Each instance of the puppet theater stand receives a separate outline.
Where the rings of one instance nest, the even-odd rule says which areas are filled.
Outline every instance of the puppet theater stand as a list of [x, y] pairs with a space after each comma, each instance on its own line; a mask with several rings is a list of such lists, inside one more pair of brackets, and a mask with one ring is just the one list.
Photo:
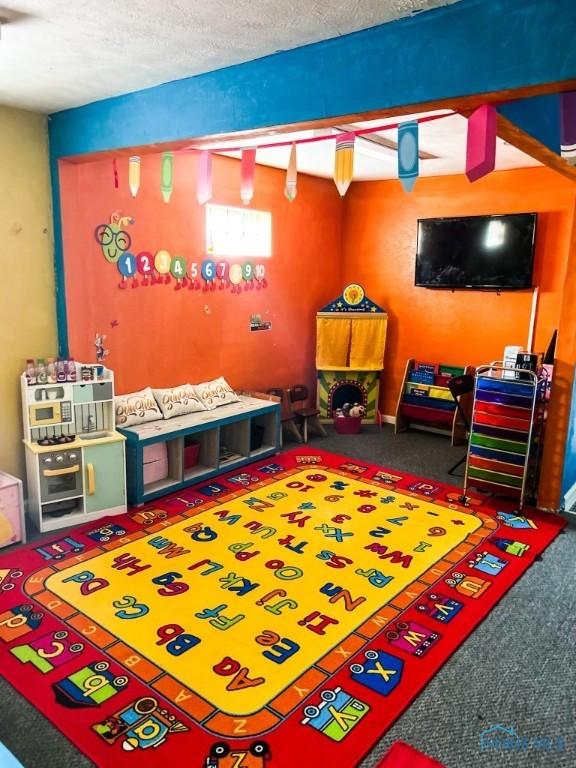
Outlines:
[[387, 327], [387, 314], [377, 305], [366, 297], [361, 286], [352, 283], [346, 287], [341, 295], [318, 312], [316, 318], [317, 405], [321, 421], [332, 421], [334, 411], [347, 403], [359, 403], [365, 407], [366, 413], [362, 423], [375, 422], [377, 417], [380, 377], [382, 369]]

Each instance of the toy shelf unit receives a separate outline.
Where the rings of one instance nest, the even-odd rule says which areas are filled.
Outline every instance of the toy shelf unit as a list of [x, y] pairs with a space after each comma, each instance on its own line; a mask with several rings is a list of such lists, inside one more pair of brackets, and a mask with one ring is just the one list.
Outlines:
[[221, 473], [277, 453], [280, 448], [280, 404], [246, 396], [240, 396], [240, 400], [207, 412], [193, 413], [165, 420], [152, 421], [119, 430], [126, 438], [128, 488], [128, 500], [131, 505], [138, 505], [198, 482], [209, 479]]
[[518, 501], [520, 507], [527, 501], [535, 501], [539, 471], [539, 463], [544, 433], [547, 397], [549, 388], [548, 373], [544, 368], [539, 374], [524, 369], [505, 367], [499, 362], [479, 367], [476, 372], [471, 428], [467, 459], [464, 492], [471, 487], [497, 495], [508, 496]]
[[41, 533], [127, 511], [126, 498], [124, 439], [115, 429], [114, 392], [113, 372], [101, 365], [95, 366], [68, 361], [68, 374], [71, 380], [42, 382], [31, 384], [27, 372], [21, 375], [22, 406], [26, 460], [28, 500], [28, 515]]
[[[455, 401], [448, 386], [450, 379], [454, 376], [470, 374], [472, 370], [470, 366], [458, 366], [439, 363], [419, 362], [408, 359], [399, 395], [396, 413], [395, 434], [413, 427], [443, 432], [450, 435], [453, 446], [466, 444], [466, 427], [457, 409]], [[460, 404], [466, 415], [471, 411], [472, 397], [464, 394], [460, 399]]]

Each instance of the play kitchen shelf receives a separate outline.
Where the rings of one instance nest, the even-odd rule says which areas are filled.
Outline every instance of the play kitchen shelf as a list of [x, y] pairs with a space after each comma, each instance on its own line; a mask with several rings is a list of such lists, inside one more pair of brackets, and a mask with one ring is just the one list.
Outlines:
[[[413, 359], [408, 359], [396, 409], [395, 434], [413, 427], [431, 429], [450, 434], [452, 445], [461, 445], [466, 443], [466, 429], [456, 408], [456, 404], [448, 386], [451, 377], [471, 373], [472, 369], [468, 366], [458, 366], [443, 364], [417, 362]], [[465, 414], [470, 411], [472, 398], [464, 394], [460, 402]]]
[[504, 368], [500, 362], [478, 368], [476, 373], [471, 428], [467, 460], [464, 493], [469, 486], [498, 495], [508, 496], [518, 501], [521, 508], [525, 500], [534, 500], [537, 488], [538, 466], [545, 419], [545, 399], [548, 388], [547, 371], [539, 374], [520, 368]]
[[119, 430], [126, 438], [128, 498], [130, 504], [138, 505], [227, 471], [278, 453], [280, 446], [280, 404], [252, 397], [240, 396], [240, 401], [221, 406], [213, 410], [189, 414], [167, 420], [157, 420]]
[[86, 365], [68, 361], [68, 375], [71, 380], [30, 383], [29, 371], [21, 375], [21, 386], [28, 494], [28, 513], [35, 526], [42, 532], [54, 530], [126, 511], [124, 437], [115, 430], [114, 395], [114, 378], [112, 372], [101, 365]]

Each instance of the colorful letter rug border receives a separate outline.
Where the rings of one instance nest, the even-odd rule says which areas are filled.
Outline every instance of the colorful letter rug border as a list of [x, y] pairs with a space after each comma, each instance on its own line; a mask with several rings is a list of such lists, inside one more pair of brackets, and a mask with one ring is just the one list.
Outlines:
[[309, 448], [296, 449], [139, 508], [12, 551], [0, 558], [0, 658], [3, 675], [100, 767], [147, 768], [160, 765], [283, 768], [321, 764], [346, 768], [356, 765], [467, 636], [562, 529], [565, 521], [552, 515], [521, 516], [509, 505], [491, 510], [481, 498], [462, 499], [459, 490]]

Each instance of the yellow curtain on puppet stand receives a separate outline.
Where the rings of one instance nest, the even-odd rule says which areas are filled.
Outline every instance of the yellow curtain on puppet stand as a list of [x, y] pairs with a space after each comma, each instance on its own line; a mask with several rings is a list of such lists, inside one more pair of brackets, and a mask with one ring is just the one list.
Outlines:
[[349, 284], [342, 294], [317, 313], [316, 362], [318, 383], [317, 390], [317, 403], [322, 421], [331, 421], [335, 410], [347, 403], [359, 403], [365, 407], [366, 412], [363, 423], [375, 422], [377, 417], [380, 377], [383, 366], [387, 324], [387, 314], [377, 305], [365, 296], [363, 288], [356, 284]]

